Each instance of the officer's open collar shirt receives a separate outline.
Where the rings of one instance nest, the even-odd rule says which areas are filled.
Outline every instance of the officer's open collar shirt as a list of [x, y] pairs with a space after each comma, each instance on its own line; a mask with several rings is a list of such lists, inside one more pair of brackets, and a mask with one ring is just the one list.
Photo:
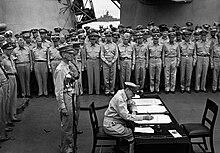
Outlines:
[[1, 55], [3, 56], [2, 66], [4, 67], [8, 75], [9, 74], [13, 74], [17, 73], [15, 66], [15, 64], [12, 58], [14, 57], [11, 55], [10, 54], [10, 58], [5, 54]]
[[124, 89], [120, 90], [119, 90], [112, 99], [111, 99], [108, 107], [104, 114], [104, 116], [108, 118], [112, 118], [114, 120], [127, 120], [132, 121], [139, 120], [143, 120], [143, 116], [138, 116], [134, 114], [129, 113], [128, 106], [129, 104], [132, 111], [136, 111], [137, 109], [136, 105], [135, 105], [134, 101], [128, 99], [127, 97]]
[[207, 40], [206, 38], [206, 41], [200, 40], [196, 42], [196, 47], [197, 55], [200, 56], [209, 56], [210, 54], [210, 50], [211, 44], [212, 42]]
[[41, 47], [37, 47], [33, 48], [33, 50], [34, 60], [38, 60], [47, 61], [47, 48], [43, 46]]
[[194, 57], [195, 58], [196, 57], [195, 44], [194, 42], [190, 40], [191, 41], [187, 42], [184, 40], [183, 41], [179, 43], [180, 52], [181, 56], [190, 57]]
[[89, 59], [95, 59], [93, 60], [98, 59], [100, 58], [101, 47], [102, 46], [96, 43], [93, 45], [92, 46], [91, 42], [88, 42], [85, 46], [86, 54], [86, 58]]
[[146, 59], [147, 61], [147, 47], [144, 43], [138, 44], [140, 43], [136, 43], [134, 46], [135, 54], [135, 58], [138, 59]]
[[101, 47], [101, 59], [105, 62], [109, 62], [113, 63], [117, 60], [118, 56], [118, 48], [116, 44], [112, 42], [108, 42], [104, 43]]
[[30, 62], [30, 56], [31, 52], [29, 48], [25, 46], [24, 47], [20, 48], [22, 47], [18, 47], [14, 49], [12, 54], [17, 58], [15, 61], [16, 64], [25, 63], [26, 61], [26, 63]]
[[174, 42], [171, 44], [169, 41], [168, 43], [164, 44], [164, 57], [170, 57], [170, 58], [174, 57], [178, 57], [179, 59], [179, 47], [178, 43]]
[[51, 46], [49, 49], [49, 52], [50, 60], [61, 60], [62, 58], [59, 52], [56, 47], [53, 46], [55, 45]]
[[149, 44], [148, 47], [149, 58], [161, 58], [162, 57], [162, 53], [163, 45], [159, 43], [156, 44], [152, 42], [152, 43]]

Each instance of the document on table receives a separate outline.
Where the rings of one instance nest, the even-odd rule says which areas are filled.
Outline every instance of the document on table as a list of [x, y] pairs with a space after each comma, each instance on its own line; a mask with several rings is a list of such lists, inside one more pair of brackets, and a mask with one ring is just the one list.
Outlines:
[[[139, 121], [135, 121], [135, 123], [140, 124], [168, 124], [172, 122], [169, 116], [164, 114], [152, 114], [153, 118], [152, 120], [145, 120]], [[144, 116], [142, 115], [136, 115], [139, 116]]]
[[154, 129], [153, 129], [150, 127], [135, 127], [134, 132], [143, 133], [154, 133]]
[[132, 99], [138, 107], [140, 104], [140, 106], [145, 105], [157, 105], [162, 104], [161, 100], [160, 99], [152, 98], [143, 98], [139, 99]]
[[138, 105], [137, 108], [137, 113], [163, 113], [167, 112], [167, 108], [166, 110], [165, 106], [158, 105], [154, 105], [142, 106]]
[[168, 130], [172, 135], [175, 139], [176, 138], [182, 137], [182, 135], [181, 135], [175, 130]]

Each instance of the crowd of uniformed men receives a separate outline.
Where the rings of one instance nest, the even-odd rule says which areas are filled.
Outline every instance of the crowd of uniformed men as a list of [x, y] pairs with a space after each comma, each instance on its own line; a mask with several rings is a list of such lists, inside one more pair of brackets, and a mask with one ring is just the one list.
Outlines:
[[[103, 78], [105, 94], [115, 94], [115, 89], [124, 88], [124, 82], [128, 82], [132, 80], [139, 85], [141, 93], [147, 88], [152, 92], [159, 93], [161, 89], [160, 78], [164, 79], [164, 88], [165, 93], [175, 93], [177, 73], [177, 67], [179, 67], [180, 73], [180, 91], [191, 93], [191, 81], [193, 69], [195, 69], [195, 92], [203, 91], [207, 93], [206, 84], [206, 79], [209, 66], [212, 70], [212, 93], [220, 90], [219, 76], [220, 66], [220, 38], [219, 25], [216, 21], [213, 25], [206, 24], [199, 26], [194, 26], [192, 22], [187, 22], [186, 25], [181, 27], [176, 24], [170, 27], [165, 24], [156, 27], [152, 21], [146, 27], [139, 25], [132, 29], [131, 25], [126, 27], [121, 24], [116, 28], [112, 26], [104, 29], [101, 25], [99, 30], [93, 29], [87, 26], [82, 29], [75, 30], [74, 28], [68, 29], [64, 33], [62, 28], [56, 26], [53, 32], [45, 29], [34, 29], [14, 34], [10, 30], [5, 32], [0, 35], [0, 96], [0, 111], [1, 115], [0, 120], [0, 140], [7, 139], [5, 131], [11, 131], [11, 126], [14, 126], [13, 122], [21, 121], [16, 117], [17, 101], [17, 89], [16, 74], [20, 81], [22, 97], [31, 98], [30, 84], [31, 71], [34, 72], [38, 88], [38, 96], [44, 96], [48, 97], [48, 73], [53, 75], [62, 58], [57, 48], [73, 42], [80, 42], [80, 50], [73, 60], [81, 73], [78, 85], [79, 95], [84, 93], [83, 87], [87, 88], [88, 94], [100, 94], [100, 78]], [[144, 83], [149, 78], [149, 84]], [[163, 78], [160, 74], [164, 74]], [[165, 72], [161, 73], [162, 69]]]

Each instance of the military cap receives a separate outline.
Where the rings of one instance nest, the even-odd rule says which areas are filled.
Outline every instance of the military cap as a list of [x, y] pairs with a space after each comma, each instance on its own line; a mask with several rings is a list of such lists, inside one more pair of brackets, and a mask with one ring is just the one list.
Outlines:
[[14, 49], [11, 43], [7, 43], [7, 42], [3, 44], [1, 48], [4, 50], [7, 50]]
[[141, 25], [137, 25], [136, 30], [142, 30], [143, 28], [143, 26]]
[[136, 34], [137, 39], [138, 38], [143, 38], [143, 33], [139, 32]]
[[92, 29], [89, 30], [89, 36], [88, 34], [89, 37], [94, 36], [99, 37], [99, 35], [97, 31], [98, 30]]
[[52, 34], [51, 37], [52, 41], [55, 42], [59, 41], [60, 39], [58, 34]]
[[62, 28], [60, 27], [55, 27], [54, 30], [55, 33], [60, 33], [62, 30]]
[[210, 27], [210, 25], [208, 24], [203, 24], [202, 27], [206, 30], [208, 31]]
[[118, 28], [122, 27], [120, 28], [124, 28], [124, 25], [123, 24], [119, 24], [118, 27]]
[[162, 24], [158, 26], [160, 27], [159, 28], [161, 32], [168, 31], [168, 28], [166, 24]]
[[5, 42], [5, 38], [4, 35], [0, 35], [0, 43], [1, 43]]
[[156, 27], [151, 30], [153, 34], [154, 33], [160, 33], [160, 29], [157, 27]]
[[186, 30], [181, 31], [183, 32], [183, 35], [191, 35], [192, 33], [192, 32], [186, 29]]
[[6, 31], [4, 35], [6, 38], [11, 37], [12, 37], [13, 33], [11, 30], [7, 30], [9, 31]]
[[202, 26], [201, 25], [197, 25], [195, 28], [195, 30], [200, 29], [202, 29]]
[[135, 95], [138, 91], [139, 87], [139, 85], [137, 85], [131, 82], [125, 82], [124, 85], [125, 83], [125, 88], [129, 88]]
[[156, 38], [160, 37], [160, 33], [158, 33], [154, 32], [153, 34], [152, 32], [152, 37], [155, 38]]
[[67, 30], [69, 31], [67, 32], [71, 33], [76, 32], [76, 29], [75, 28], [71, 28]]
[[40, 30], [39, 28], [39, 33], [42, 34], [47, 33], [47, 30], [43, 28], [41, 28]]
[[126, 33], [134, 34], [134, 30], [130, 29], [126, 29]]
[[211, 26], [213, 27], [210, 27], [210, 31], [213, 32], [217, 32], [218, 30], [219, 29], [215, 26]]
[[189, 29], [186, 27], [181, 27], [180, 29], [183, 33], [183, 31]]
[[67, 53], [76, 55], [77, 54], [74, 49], [78, 49], [79, 48], [81, 43], [79, 42], [75, 42], [73, 43], [64, 45], [58, 48], [58, 51], [61, 53]]
[[31, 35], [30, 31], [22, 31], [21, 33], [24, 38], [29, 38]]
[[86, 37], [84, 33], [82, 33], [78, 35], [78, 38], [81, 39], [85, 39]]
[[194, 36], [199, 36], [200, 35], [200, 31], [202, 30], [195, 30], [193, 33]]
[[120, 35], [119, 32], [113, 32], [112, 36], [114, 37], [118, 37], [119, 39]]
[[31, 33], [36, 33], [40, 30], [36, 29], [31, 29], [31, 31], [30, 29]]
[[170, 36], [176, 36], [176, 32], [172, 31], [167, 34]]
[[133, 26], [129, 25], [125, 27], [128, 29], [132, 29], [132, 27]]
[[200, 31], [200, 35], [207, 35], [208, 33], [209, 32], [205, 29], [203, 29]]
[[48, 30], [50, 31], [47, 31], [47, 36], [51, 36], [52, 35], [52, 31]]
[[109, 30], [108, 30], [104, 32], [104, 35], [107, 36], [112, 36], [112, 32]]
[[174, 24], [173, 27], [174, 30], [177, 31], [180, 29], [180, 25], [176, 24]]
[[193, 26], [193, 23], [189, 21], [187, 23], [186, 21], [186, 26], [189, 27], [189, 26]]
[[71, 34], [67, 34], [66, 36], [65, 34], [65, 39], [67, 39], [71, 38]]

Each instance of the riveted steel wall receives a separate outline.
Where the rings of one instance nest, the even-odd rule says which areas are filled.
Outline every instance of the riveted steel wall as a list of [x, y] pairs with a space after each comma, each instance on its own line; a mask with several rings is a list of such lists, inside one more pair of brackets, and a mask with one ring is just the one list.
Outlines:
[[218, 0], [194, 0], [190, 3], [175, 3], [165, 4], [149, 5], [145, 5], [138, 0], [121, 0], [121, 14], [120, 18], [122, 24], [135, 26], [139, 24], [141, 24], [146, 25], [148, 22], [153, 20], [156, 24], [160, 24], [165, 23], [169, 25], [173, 25], [175, 23], [179, 23], [177, 24], [183, 25], [188, 21], [192, 21], [195, 25], [200, 24], [208, 23], [212, 25], [214, 21], [219, 21], [220, 19], [220, 15], [219, 11], [220, 5], [220, 1]]

